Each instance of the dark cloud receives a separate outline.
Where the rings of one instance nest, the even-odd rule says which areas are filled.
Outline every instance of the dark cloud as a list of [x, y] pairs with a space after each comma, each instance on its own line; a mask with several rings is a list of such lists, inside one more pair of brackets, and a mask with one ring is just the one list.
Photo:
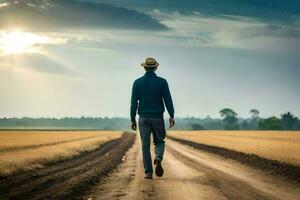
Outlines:
[[0, 25], [2, 28], [11, 27], [21, 27], [40, 30], [66, 28], [89, 28], [87, 29], [96, 28], [132, 29], [153, 30], [165, 30], [168, 28], [160, 23], [160, 22], [145, 14], [137, 11], [108, 4], [99, 4], [75, 1], [73, 0], [25, 0], [17, 1], [14, 0], [10, 1], [5, 1], [10, 5], [0, 8]]
[[160, 1], [156, 0], [121, 0], [88, 0], [95, 2], [108, 2], [112, 3], [116, 5], [125, 6], [129, 8], [142, 9], [158, 9], [170, 11], [177, 10], [183, 13], [187, 13], [195, 11], [201, 12], [201, 13], [206, 15], [224, 17], [223, 15], [236, 15], [256, 18], [264, 21], [281, 22], [290, 22], [294, 20], [298, 20], [300, 17], [300, 0], [290, 0], [286, 1], [282, 0], [219, 0], [215, 1], [211, 0], [164, 0]]

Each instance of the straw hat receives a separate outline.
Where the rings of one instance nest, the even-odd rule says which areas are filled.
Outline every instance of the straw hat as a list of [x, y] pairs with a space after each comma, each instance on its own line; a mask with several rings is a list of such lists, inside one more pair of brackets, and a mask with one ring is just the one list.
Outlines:
[[141, 66], [146, 67], [158, 67], [159, 65], [159, 64], [154, 58], [150, 57], [149, 57], [147, 58], [146, 58], [145, 62], [141, 64]]

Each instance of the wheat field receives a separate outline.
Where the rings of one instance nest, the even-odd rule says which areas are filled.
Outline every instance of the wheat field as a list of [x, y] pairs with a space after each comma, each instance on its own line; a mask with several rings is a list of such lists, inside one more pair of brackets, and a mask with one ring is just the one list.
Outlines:
[[282, 161], [295, 165], [300, 166], [300, 131], [170, 131], [167, 135], [177, 138], [204, 144], [232, 149], [238, 151], [251, 154], [255, 154], [265, 158]]
[[9, 175], [17, 172], [44, 167], [45, 164], [71, 158], [78, 155], [83, 152], [91, 151], [97, 148], [106, 142], [121, 137], [122, 132], [118, 131], [0, 131], [0, 175]]

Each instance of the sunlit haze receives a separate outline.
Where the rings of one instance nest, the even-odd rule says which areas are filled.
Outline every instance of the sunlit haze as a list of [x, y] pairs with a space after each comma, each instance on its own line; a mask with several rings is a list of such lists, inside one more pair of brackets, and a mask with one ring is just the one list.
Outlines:
[[156, 74], [167, 79], [173, 96], [176, 117], [194, 116], [199, 117], [220, 117], [219, 110], [226, 107], [233, 109], [240, 117], [250, 117], [249, 110], [254, 108], [259, 110], [262, 116], [277, 116], [288, 111], [300, 117], [299, 90], [300, 61], [299, 57], [300, 45], [300, 14], [295, 8], [300, 4], [295, 1], [288, 3], [253, 3], [246, 1], [223, 1], [219, 4], [214, 1], [191, 1], [174, 4], [170, 1], [134, 1], [100, 0], [78, 1], [64, 0], [36, 1], [32, 0], [16, 1], [2, 0], [0, 6], [0, 117], [63, 117], [70, 116], [129, 117], [130, 92], [133, 81], [144, 74], [144, 69], [139, 65], [149, 56], [156, 58], [160, 64]]
[[38, 52], [38, 45], [47, 43], [49, 40], [49, 38], [44, 36], [37, 35], [32, 33], [18, 31], [14, 31], [12, 32], [8, 32], [1, 35], [0, 42], [1, 49], [4, 53], [8, 54], [29, 53]]

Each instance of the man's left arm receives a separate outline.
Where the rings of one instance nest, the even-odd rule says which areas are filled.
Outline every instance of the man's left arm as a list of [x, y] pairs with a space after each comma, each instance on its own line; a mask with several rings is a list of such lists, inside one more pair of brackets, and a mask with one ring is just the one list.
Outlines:
[[173, 102], [169, 87], [167, 81], [165, 81], [164, 86], [163, 93], [163, 97], [165, 104], [165, 105], [170, 116], [169, 123], [170, 121], [170, 127], [173, 127], [175, 124], [174, 113], [174, 109]]

